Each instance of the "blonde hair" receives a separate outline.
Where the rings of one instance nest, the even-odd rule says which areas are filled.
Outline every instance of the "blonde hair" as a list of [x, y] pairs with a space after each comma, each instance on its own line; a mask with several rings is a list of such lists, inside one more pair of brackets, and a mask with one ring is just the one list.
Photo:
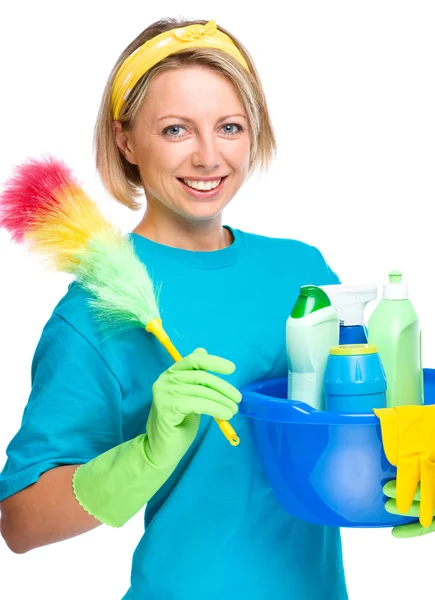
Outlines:
[[[250, 72], [245, 69], [236, 59], [224, 52], [213, 48], [196, 48], [180, 51], [164, 59], [144, 74], [130, 93], [122, 109], [118, 119], [126, 131], [132, 128], [138, 110], [144, 101], [153, 79], [159, 74], [170, 69], [193, 65], [204, 66], [228, 78], [235, 87], [247, 112], [251, 148], [248, 175], [259, 169], [263, 170], [268, 168], [276, 152], [276, 142], [262, 85], [250, 55], [241, 43], [222, 27], [217, 28], [231, 37], [247, 62]], [[120, 56], [111, 72], [102, 97], [94, 132], [94, 146], [97, 170], [108, 194], [122, 204], [134, 210], [141, 209], [141, 204], [136, 200], [141, 196], [143, 189], [138, 167], [128, 162], [117, 146], [113, 130], [111, 107], [111, 94], [114, 78], [119, 68], [126, 58], [145, 42], [166, 31], [195, 24], [206, 25], [206, 20], [185, 21], [167, 17], [149, 26], [130, 43]]]

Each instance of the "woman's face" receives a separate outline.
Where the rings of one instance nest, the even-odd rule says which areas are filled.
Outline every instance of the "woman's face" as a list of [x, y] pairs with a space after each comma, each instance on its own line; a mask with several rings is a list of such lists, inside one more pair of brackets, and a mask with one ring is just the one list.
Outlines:
[[128, 133], [124, 154], [129, 161], [138, 165], [148, 205], [159, 203], [171, 211], [190, 221], [211, 219], [217, 216], [236, 194], [246, 177], [249, 165], [250, 147], [247, 114], [236, 90], [227, 78], [209, 69], [197, 66], [190, 66], [163, 72], [152, 82], [145, 101], [139, 110], [132, 129]]

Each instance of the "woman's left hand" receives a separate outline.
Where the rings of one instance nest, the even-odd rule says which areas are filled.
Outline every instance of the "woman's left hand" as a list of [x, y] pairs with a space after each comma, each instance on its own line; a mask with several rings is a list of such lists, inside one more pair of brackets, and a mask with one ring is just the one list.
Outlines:
[[[396, 480], [393, 480], [386, 483], [383, 488], [383, 491], [386, 496], [390, 498], [385, 504], [385, 509], [390, 513], [396, 515], [400, 515], [418, 519], [420, 516], [420, 484], [418, 487], [411, 506], [408, 512], [404, 515], [397, 509], [396, 498], [397, 489], [396, 488]], [[435, 531], [435, 519], [429, 527], [423, 527], [419, 521], [414, 522], [402, 525], [395, 526], [392, 530], [392, 535], [397, 538], [405, 538], [422, 536]]]
[[[435, 405], [421, 405], [419, 406], [402, 406], [384, 409], [374, 409], [374, 413], [379, 417], [381, 423], [382, 439], [385, 453], [388, 460], [392, 465], [397, 467], [397, 477], [394, 492], [395, 499], [387, 502], [388, 508], [396, 510], [396, 514], [407, 515], [412, 506], [413, 515], [419, 518], [421, 527], [425, 529], [424, 533], [429, 533], [428, 529], [432, 527], [435, 508]], [[420, 535], [417, 522], [408, 531], [416, 532], [411, 535]]]

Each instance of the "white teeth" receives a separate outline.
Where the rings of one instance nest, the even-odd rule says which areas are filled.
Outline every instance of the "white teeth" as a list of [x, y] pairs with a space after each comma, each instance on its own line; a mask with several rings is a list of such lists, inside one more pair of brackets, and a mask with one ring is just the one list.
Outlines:
[[185, 179], [181, 180], [191, 188], [199, 190], [206, 191], [214, 189], [218, 187], [221, 181], [221, 179], [220, 179], [213, 181], [203, 182], [205, 181], [196, 181]]

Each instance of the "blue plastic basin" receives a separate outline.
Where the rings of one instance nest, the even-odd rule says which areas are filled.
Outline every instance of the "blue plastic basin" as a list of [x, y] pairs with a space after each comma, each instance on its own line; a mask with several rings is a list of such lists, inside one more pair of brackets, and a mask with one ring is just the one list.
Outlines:
[[[322, 525], [344, 527], [388, 527], [411, 522], [417, 519], [393, 515], [385, 511], [384, 504], [387, 499], [382, 491], [383, 484], [396, 477], [396, 469], [387, 460], [383, 450], [379, 420], [373, 413], [349, 414], [317, 411], [305, 403], [287, 400], [287, 378], [260, 381], [249, 385], [242, 390], [243, 399], [240, 405], [240, 413], [252, 419], [257, 448], [267, 478], [279, 503], [290, 514], [303, 520]], [[435, 404], [435, 369], [424, 369], [425, 404]]]

